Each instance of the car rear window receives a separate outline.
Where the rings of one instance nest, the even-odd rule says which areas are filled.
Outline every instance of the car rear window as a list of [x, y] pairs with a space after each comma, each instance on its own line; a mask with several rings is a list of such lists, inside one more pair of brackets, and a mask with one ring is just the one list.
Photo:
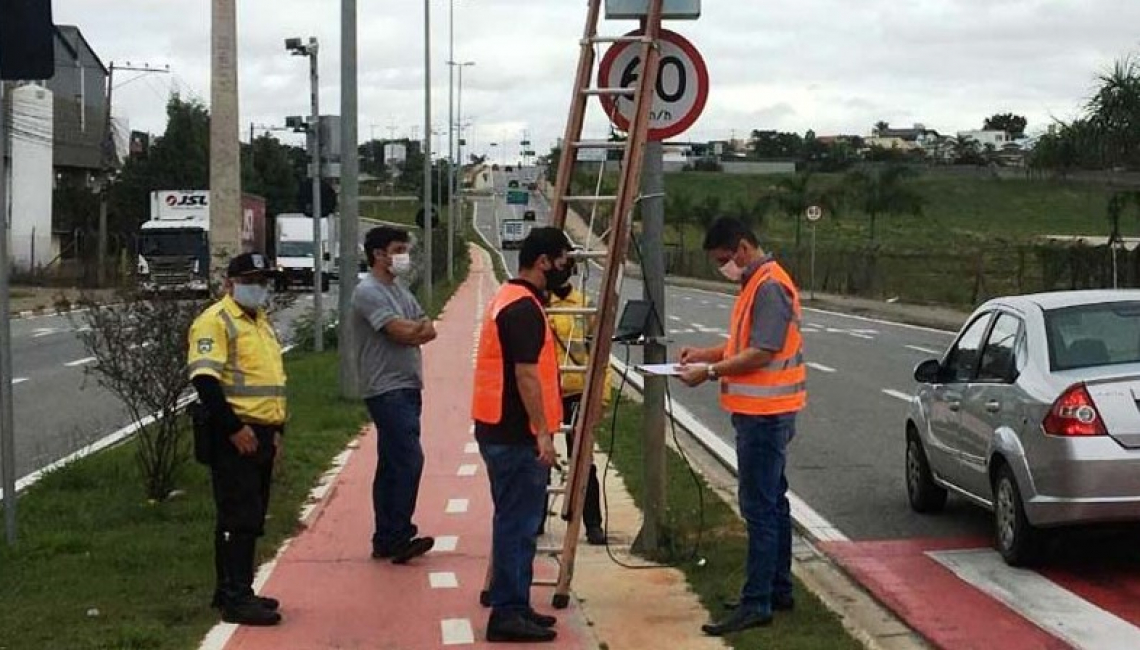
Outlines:
[[1118, 364], [1140, 363], [1140, 302], [1114, 302], [1046, 310], [1044, 315], [1052, 370], [1057, 371]]

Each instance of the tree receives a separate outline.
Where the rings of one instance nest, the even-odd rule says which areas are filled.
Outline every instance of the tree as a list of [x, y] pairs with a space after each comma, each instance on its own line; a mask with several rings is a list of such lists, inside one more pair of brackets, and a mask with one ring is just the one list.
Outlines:
[[925, 198], [907, 182], [916, 174], [910, 167], [899, 165], [889, 165], [884, 167], [871, 170], [857, 170], [849, 173], [845, 181], [853, 203], [857, 208], [869, 217], [869, 238], [873, 243], [876, 239], [876, 220], [879, 215], [921, 215]]
[[1140, 60], [1130, 55], [1117, 61], [1111, 70], [1098, 76], [1099, 88], [1086, 105], [1088, 121], [1099, 140], [1101, 163], [1105, 168], [1140, 166]]
[[[303, 157], [304, 151], [298, 147], [285, 146], [272, 136], [264, 135], [255, 139], [251, 145], [243, 147], [242, 156], [243, 170], [242, 181], [243, 191], [266, 198], [267, 212], [271, 215], [300, 212], [299, 194], [301, 184], [306, 181], [304, 169], [298, 170], [295, 163], [298, 154]], [[291, 153], [290, 149], [296, 149], [298, 153]]]
[[986, 130], [991, 130], [1002, 131], [1014, 139], [1022, 137], [1026, 130], [1028, 123], [1025, 117], [1011, 113], [1004, 113], [1002, 114], [997, 114], [985, 119], [983, 127]]
[[883, 134], [890, 129], [889, 123], [885, 121], [876, 122], [873, 128], [873, 134], [878, 137], [883, 137]]
[[772, 131], [766, 131], [754, 130], [751, 135], [749, 147], [754, 157], [761, 158], [793, 158], [797, 159], [802, 155], [804, 144], [803, 138], [797, 134]]
[[976, 140], [968, 136], [960, 135], [953, 141], [953, 150], [954, 164], [959, 165], [980, 165], [984, 163]]
[[819, 189], [813, 182], [814, 175], [810, 172], [802, 172], [792, 176], [784, 178], [777, 182], [770, 199], [780, 213], [794, 220], [795, 226], [795, 244], [797, 248], [801, 245], [802, 222], [808, 207], [816, 204], [832, 214], [839, 209], [841, 198], [838, 192]]

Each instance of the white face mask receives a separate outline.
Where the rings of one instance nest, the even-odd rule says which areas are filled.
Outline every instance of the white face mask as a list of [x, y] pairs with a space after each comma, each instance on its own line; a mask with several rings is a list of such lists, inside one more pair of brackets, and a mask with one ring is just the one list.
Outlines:
[[411, 255], [408, 253], [399, 253], [391, 256], [392, 261], [391, 270], [392, 273], [397, 276], [403, 276], [410, 272], [412, 268], [412, 264]]
[[721, 274], [732, 282], [739, 282], [743, 276], [743, 269], [733, 260], [731, 259], [718, 269]]
[[268, 287], [254, 284], [235, 284], [233, 290], [233, 299], [241, 306], [248, 309], [260, 309], [266, 305], [268, 298]]

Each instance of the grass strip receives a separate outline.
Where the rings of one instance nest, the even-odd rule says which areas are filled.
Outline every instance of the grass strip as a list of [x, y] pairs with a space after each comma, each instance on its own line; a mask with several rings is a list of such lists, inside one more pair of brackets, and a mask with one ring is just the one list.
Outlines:
[[[724, 603], [737, 600], [743, 579], [747, 547], [747, 537], [744, 525], [729, 506], [698, 476], [704, 501], [704, 530], [701, 541], [700, 556], [707, 560], [702, 567], [692, 556], [700, 528], [701, 516], [698, 488], [688, 467], [677, 452], [669, 448], [667, 460], [667, 506], [664, 537], [667, 550], [657, 560], [673, 563], [684, 572], [690, 585], [712, 617], [718, 618], [727, 612]], [[796, 580], [795, 592], [796, 608], [793, 613], [778, 613], [772, 626], [748, 631], [728, 637], [731, 646], [739, 650], [778, 648], [782, 650], [828, 650], [857, 649], [863, 646], [846, 632], [837, 616]], [[642, 507], [643, 470], [642, 459], [642, 406], [623, 398], [618, 405], [616, 426], [611, 416], [602, 423], [598, 432], [598, 444], [611, 455], [613, 466], [620, 474], [638, 506]]]

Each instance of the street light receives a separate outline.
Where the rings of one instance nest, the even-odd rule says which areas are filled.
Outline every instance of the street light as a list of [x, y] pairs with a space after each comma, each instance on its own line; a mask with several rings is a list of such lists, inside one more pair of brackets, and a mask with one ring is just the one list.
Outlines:
[[[308, 141], [311, 147], [312, 171], [312, 185], [311, 216], [313, 223], [313, 238], [314, 348], [315, 352], [323, 352], [324, 344], [324, 324], [322, 292], [323, 276], [323, 241], [321, 225], [322, 210], [321, 205], [321, 145], [319, 95], [318, 42], [316, 38], [310, 37], [305, 44], [301, 38], [290, 38], [285, 40], [285, 47], [292, 55], [309, 57], [310, 63], [311, 107], [311, 117], [307, 125], [309, 136]], [[302, 125], [302, 119], [298, 117], [290, 117], [285, 121], [288, 127], [300, 130]]]
[[426, 308], [431, 309], [433, 294], [433, 221], [431, 217], [431, 102], [431, 55], [430, 0], [424, 0], [424, 126], [425, 136], [423, 140], [424, 184], [422, 196], [424, 213], [425, 259], [423, 300]]
[[457, 118], [449, 125], [449, 129], [455, 129], [455, 146], [454, 165], [449, 161], [451, 167], [449, 177], [450, 188], [449, 201], [448, 235], [448, 270], [449, 280], [454, 280], [454, 250], [456, 219], [456, 203], [461, 220], [463, 211], [462, 194], [462, 185], [459, 179], [459, 174], [463, 167], [462, 148], [464, 143], [462, 129], [462, 102], [463, 68], [476, 65], [472, 61], [458, 63], [451, 59], [447, 63], [453, 70], [458, 68], [458, 98], [456, 110]]

